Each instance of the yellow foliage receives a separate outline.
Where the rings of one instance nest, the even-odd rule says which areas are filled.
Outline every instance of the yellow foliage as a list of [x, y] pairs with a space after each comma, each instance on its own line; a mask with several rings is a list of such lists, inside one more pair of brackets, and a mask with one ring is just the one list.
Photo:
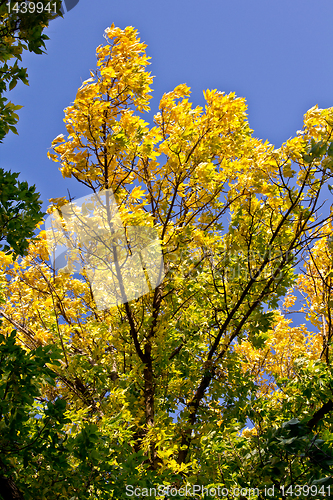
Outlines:
[[[254, 137], [248, 123], [246, 99], [214, 90], [204, 91], [205, 105], [194, 107], [190, 101], [191, 88], [184, 83], [162, 96], [153, 127], [136, 114], [148, 111], [153, 78], [147, 70], [150, 61], [134, 27], [122, 29], [113, 26], [105, 31], [106, 44], [96, 49], [97, 68], [78, 90], [74, 103], [65, 109], [66, 136], [60, 135], [55, 138], [49, 158], [59, 163], [63, 177], [74, 177], [94, 193], [112, 188], [126, 235], [134, 225], [156, 229], [163, 251], [166, 279], [144, 296], [102, 311], [97, 309], [86, 268], [76, 275], [69, 264], [58, 273], [49, 262], [45, 234], [41, 232], [39, 241], [31, 242], [28, 255], [17, 263], [0, 251], [0, 271], [6, 278], [3, 330], [8, 333], [14, 326], [19, 332], [19, 340], [28, 349], [38, 344], [53, 342], [61, 348], [63, 357], [55, 392], [69, 400], [71, 417], [81, 421], [88, 417], [135, 447], [141, 447], [151, 462], [160, 459], [164, 468], [180, 474], [199, 469], [195, 447], [190, 461], [177, 459], [193, 440], [213, 429], [223, 432], [229, 407], [223, 399], [229, 391], [234, 393], [232, 365], [235, 355], [245, 373], [250, 373], [258, 384], [257, 395], [266, 397], [278, 405], [275, 378], [294, 377], [296, 358], [318, 359], [331, 338], [332, 270], [331, 226], [311, 224], [317, 214], [312, 209], [329, 174], [330, 164], [324, 152], [309, 160], [306, 154], [312, 139], [330, 143], [332, 135], [333, 108], [321, 110], [314, 106], [304, 117], [304, 130], [278, 148]], [[307, 249], [307, 242], [312, 246], [303, 274], [298, 277], [297, 290], [290, 288], [280, 311], [273, 299], [280, 298], [293, 283], [291, 270], [295, 266], [286, 259], [294, 250]], [[294, 326], [287, 316], [296, 302], [296, 290], [304, 297], [303, 309], [318, 332], [310, 332], [305, 325]], [[263, 306], [273, 303], [274, 319], [268, 331], [252, 332], [264, 317]], [[65, 198], [54, 198], [49, 211], [58, 210], [68, 202]], [[181, 407], [180, 424], [171, 424], [170, 414]], [[257, 430], [244, 429], [243, 437], [255, 436]], [[112, 419], [124, 418], [120, 427], [112, 426]], [[88, 213], [91, 207], [87, 204], [81, 213]], [[215, 407], [206, 405], [206, 401], [214, 401]], [[71, 250], [80, 257], [80, 248]], [[167, 425], [170, 435], [163, 433]]]

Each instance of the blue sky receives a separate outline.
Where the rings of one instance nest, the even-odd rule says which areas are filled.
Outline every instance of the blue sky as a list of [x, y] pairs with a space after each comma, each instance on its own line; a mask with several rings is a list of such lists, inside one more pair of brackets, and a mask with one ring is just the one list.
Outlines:
[[138, 29], [142, 40], [148, 44], [147, 53], [152, 57], [150, 71], [155, 75], [151, 119], [163, 93], [171, 90], [180, 83], [187, 83], [192, 89], [192, 100], [195, 105], [203, 105], [202, 89], [216, 88], [227, 93], [232, 92], [247, 99], [250, 125], [256, 136], [268, 140], [277, 147], [302, 127], [303, 114], [316, 103], [322, 108], [333, 106], [333, 2], [329, 0], [252, 0], [207, 0], [203, 1], [171, 0], [167, 2], [148, 0], [80, 0], [77, 6], [60, 18], [51, 22], [48, 30], [47, 55], [25, 54], [23, 62], [28, 68], [30, 87], [20, 84], [8, 95], [14, 103], [23, 105], [18, 126], [19, 136], [8, 134], [0, 148], [0, 166], [7, 170], [21, 172], [20, 179], [36, 185], [46, 208], [50, 197], [66, 196], [68, 187], [72, 196], [79, 197], [88, 194], [87, 189], [74, 180], [62, 179], [57, 164], [47, 159], [47, 151], [53, 139], [60, 133], [65, 133], [63, 109], [72, 102], [81, 83], [89, 77], [89, 70], [96, 68], [95, 48], [104, 42], [103, 31], [113, 23], [122, 28], [130, 24]]

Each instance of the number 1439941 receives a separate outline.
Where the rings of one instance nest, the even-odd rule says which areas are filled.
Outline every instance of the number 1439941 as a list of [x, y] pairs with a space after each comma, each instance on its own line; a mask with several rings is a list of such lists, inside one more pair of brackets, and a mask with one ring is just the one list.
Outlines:
[[56, 2], [46, 2], [48, 3], [40, 2], [27, 2], [23, 1], [21, 2], [7, 2], [8, 13], [31, 13], [31, 14], [35, 13], [39, 14], [45, 12], [52, 13], [56, 13]]
[[290, 485], [289, 487], [281, 486], [280, 487], [283, 497], [305, 497], [309, 496], [309, 497], [313, 496], [322, 495], [320, 496], [331, 498], [330, 493], [330, 486], [323, 486], [319, 487], [316, 485], [312, 485], [310, 486], [306, 485], [300, 486], [302, 485]]

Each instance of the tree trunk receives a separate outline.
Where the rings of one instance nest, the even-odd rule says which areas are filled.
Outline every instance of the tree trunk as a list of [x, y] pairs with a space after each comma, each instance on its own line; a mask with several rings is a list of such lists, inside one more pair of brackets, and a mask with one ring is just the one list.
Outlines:
[[4, 500], [25, 500], [22, 494], [19, 490], [15, 483], [10, 477], [8, 479], [2, 475], [7, 472], [7, 468], [0, 458], [0, 498]]

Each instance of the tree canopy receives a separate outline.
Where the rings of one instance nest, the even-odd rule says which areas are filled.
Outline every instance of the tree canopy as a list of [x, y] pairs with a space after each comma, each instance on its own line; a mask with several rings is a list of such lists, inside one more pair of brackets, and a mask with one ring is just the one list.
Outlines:
[[[3, 335], [11, 339], [11, 358], [30, 368], [42, 365], [43, 381], [37, 376], [23, 411], [22, 421], [11, 424], [9, 402], [0, 411], [0, 420], [7, 445], [0, 453], [1, 461], [25, 499], [124, 499], [133, 496], [148, 496], [154, 487], [158, 498], [202, 498], [232, 495], [236, 487], [241, 498], [266, 499], [265, 488], [271, 488], [271, 498], [329, 497], [332, 480], [332, 388], [331, 349], [332, 327], [332, 208], [322, 203], [333, 174], [333, 108], [319, 110], [316, 105], [304, 115], [304, 128], [278, 148], [255, 137], [247, 119], [245, 98], [215, 90], [204, 91], [205, 107], [191, 105], [189, 87], [182, 83], [162, 97], [152, 127], [141, 117], [149, 110], [153, 78], [147, 70], [149, 59], [134, 27], [106, 29], [106, 44], [96, 48], [97, 68], [78, 90], [74, 103], [64, 110], [67, 136], [60, 134], [53, 142], [49, 158], [59, 163], [63, 177], [74, 177], [94, 197], [111, 189], [126, 238], [110, 216], [111, 202], [106, 200], [104, 228], [109, 235], [108, 251], [98, 255], [106, 268], [112, 269], [123, 300], [110, 307], [99, 308], [90, 272], [84, 264], [79, 270], [71, 262], [84, 259], [88, 241], [81, 240], [76, 226], [66, 226], [66, 207], [76, 202], [65, 198], [53, 199], [48, 213], [57, 214], [66, 232], [77, 239], [67, 257], [67, 266], [59, 270], [49, 258], [52, 253], [45, 230], [39, 233], [39, 241], [32, 241], [27, 255], [18, 261], [0, 251], [4, 300], [1, 307]], [[126, 240], [127, 256], [135, 255], [134, 227], [156, 232], [162, 250], [165, 278], [157, 285], [127, 301], [119, 240]], [[303, 318], [313, 324], [295, 326], [288, 317], [298, 302]], [[94, 229], [89, 202], [82, 205], [77, 217], [87, 217]], [[18, 425], [27, 426], [29, 438], [17, 437]], [[14, 370], [4, 369], [3, 380], [12, 380]], [[27, 456], [25, 446], [32, 446], [33, 453]], [[42, 420], [36, 423], [37, 404]], [[307, 485], [309, 489], [297, 490], [298, 485]]]

